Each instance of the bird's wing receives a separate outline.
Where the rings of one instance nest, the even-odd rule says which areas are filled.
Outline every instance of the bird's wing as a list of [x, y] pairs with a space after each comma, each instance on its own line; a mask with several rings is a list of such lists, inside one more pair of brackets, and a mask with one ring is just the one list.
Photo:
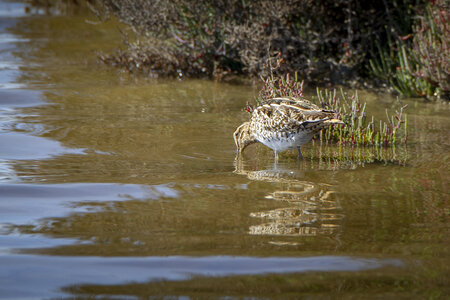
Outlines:
[[290, 103], [281, 102], [281, 103], [271, 102], [273, 103], [261, 105], [255, 109], [252, 116], [253, 124], [261, 129], [274, 132], [277, 131], [297, 131], [298, 128], [302, 128], [306, 129], [333, 118], [334, 112], [312, 109], [306, 109], [305, 107]]

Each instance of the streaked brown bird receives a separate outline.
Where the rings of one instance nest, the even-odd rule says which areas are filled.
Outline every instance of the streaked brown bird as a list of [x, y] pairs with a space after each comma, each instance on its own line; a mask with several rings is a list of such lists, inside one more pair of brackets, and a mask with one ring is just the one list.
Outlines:
[[290, 149], [297, 149], [299, 158], [303, 158], [300, 147], [308, 142], [321, 130], [332, 125], [341, 124], [345, 124], [338, 119], [334, 111], [326, 110], [320, 108], [316, 105], [307, 100], [301, 98], [285, 97], [268, 99], [254, 109], [247, 104], [247, 109], [251, 114], [251, 119], [238, 127], [234, 133], [234, 138], [236, 145], [238, 154], [242, 153], [246, 147], [254, 143], [259, 142], [272, 149], [275, 154], [275, 160], [278, 160], [278, 153]]

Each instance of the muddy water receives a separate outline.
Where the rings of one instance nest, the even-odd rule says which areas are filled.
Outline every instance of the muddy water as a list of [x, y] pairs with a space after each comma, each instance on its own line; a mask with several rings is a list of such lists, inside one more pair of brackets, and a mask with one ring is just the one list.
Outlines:
[[[94, 51], [115, 49], [120, 38], [116, 23], [92, 24], [93, 17], [83, 13], [47, 16], [43, 11], [24, 12], [24, 4], [0, 1], [0, 299], [10, 299], [100, 296], [122, 298], [161, 296], [200, 298], [234, 297], [277, 298], [315, 297], [392, 298], [443, 298], [449, 294], [449, 193], [449, 106], [415, 99], [403, 100], [408, 106], [409, 146], [378, 150], [309, 144], [303, 149], [304, 161], [296, 161], [296, 153], [284, 153], [276, 166], [271, 151], [259, 145], [250, 147], [244, 157], [236, 160], [232, 131], [248, 117], [241, 107], [258, 93], [258, 87], [237, 85], [198, 80], [159, 80], [130, 76], [97, 64]], [[396, 98], [359, 91], [360, 98], [368, 103], [369, 112], [383, 119], [386, 109], [397, 106]]]

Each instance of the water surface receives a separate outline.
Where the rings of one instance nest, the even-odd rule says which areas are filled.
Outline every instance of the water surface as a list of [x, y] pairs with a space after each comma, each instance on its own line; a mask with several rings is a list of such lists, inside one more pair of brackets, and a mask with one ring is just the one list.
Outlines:
[[[221, 297], [288, 298], [305, 297], [332, 298], [337, 295], [350, 298], [445, 298], [449, 293], [449, 192], [449, 106], [445, 103], [427, 103], [420, 99], [403, 99], [402, 104], [408, 104], [409, 145], [386, 149], [354, 148], [310, 143], [303, 148], [304, 160], [297, 161], [295, 152], [282, 153], [278, 165], [274, 164], [272, 152], [261, 145], [251, 146], [242, 158], [236, 159], [232, 132], [249, 116], [241, 108], [258, 94], [258, 87], [198, 80], [166, 80], [135, 76], [98, 64], [95, 51], [112, 51], [121, 39], [117, 23], [93, 24], [94, 17], [84, 10], [66, 14], [46, 15], [44, 10], [25, 13], [23, 4], [4, 1], [0, 3], [0, 190], [0, 295], [6, 299], [83, 297], [163, 297], [217, 298]], [[368, 103], [368, 112], [383, 119], [386, 110], [400, 105], [394, 97], [358, 90], [360, 98]]]

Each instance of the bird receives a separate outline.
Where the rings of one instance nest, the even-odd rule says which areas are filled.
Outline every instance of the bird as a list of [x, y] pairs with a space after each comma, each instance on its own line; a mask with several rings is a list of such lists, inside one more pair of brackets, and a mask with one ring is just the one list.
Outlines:
[[241, 155], [245, 148], [252, 144], [259, 142], [272, 149], [275, 155], [275, 161], [278, 161], [278, 154], [283, 151], [293, 149], [298, 149], [298, 159], [303, 158], [300, 147], [308, 142], [321, 130], [330, 126], [335, 125], [344, 124], [338, 117], [336, 112], [320, 108], [311, 102], [303, 98], [285, 97], [278, 97], [263, 101], [258, 107], [254, 108], [247, 103], [247, 111], [251, 113], [251, 117], [249, 121], [245, 122], [238, 127], [234, 133], [234, 139], [237, 149], [237, 154]]

